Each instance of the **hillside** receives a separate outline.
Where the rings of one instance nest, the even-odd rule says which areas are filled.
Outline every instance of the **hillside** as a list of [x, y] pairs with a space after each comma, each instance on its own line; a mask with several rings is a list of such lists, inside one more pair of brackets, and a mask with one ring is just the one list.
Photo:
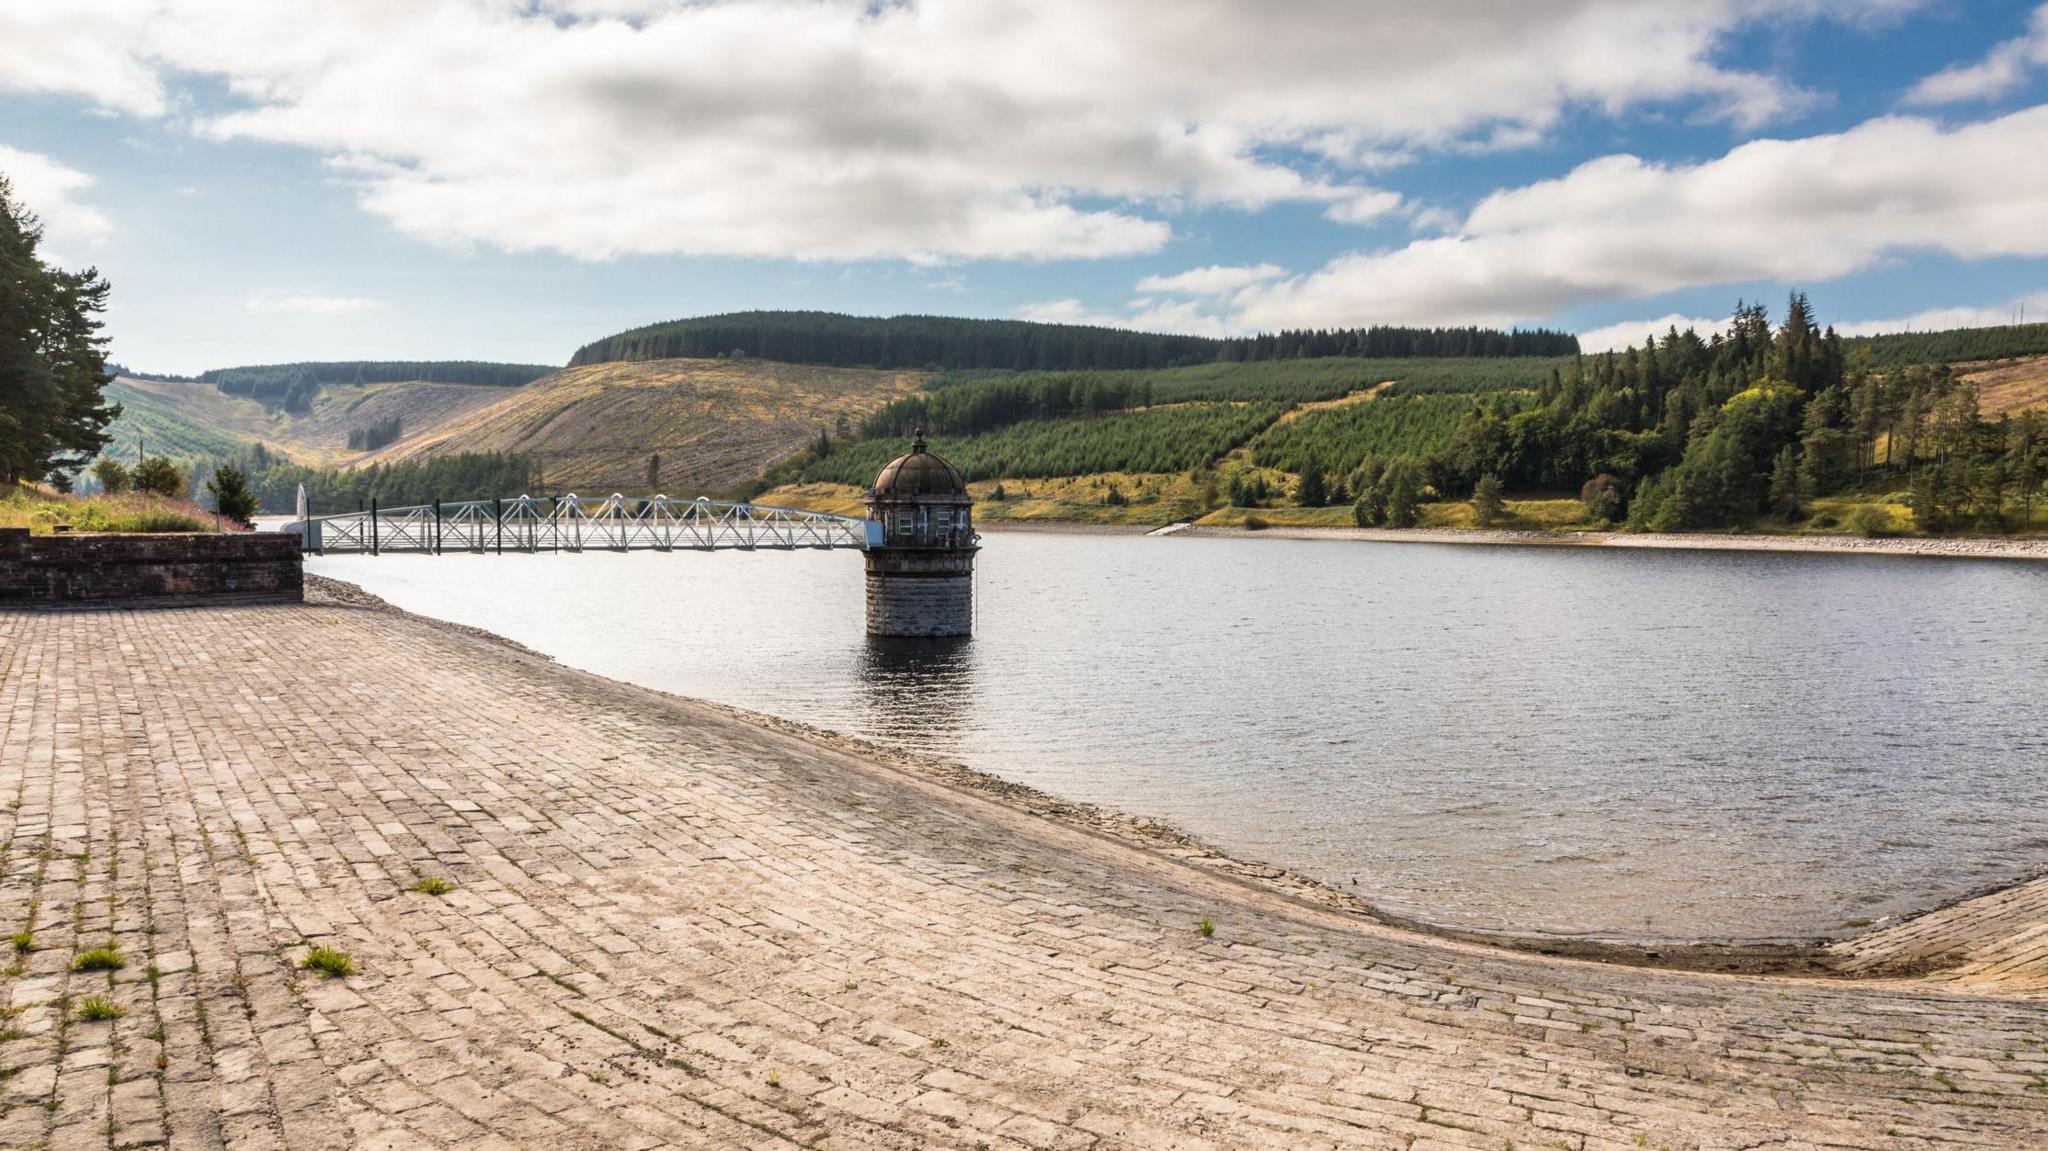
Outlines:
[[500, 452], [530, 456], [549, 490], [645, 492], [650, 456], [661, 456], [659, 488], [677, 494], [717, 493], [743, 486], [773, 464], [802, 450], [821, 433], [853, 428], [888, 403], [916, 392], [925, 382], [924, 373], [802, 366], [744, 358], [729, 360], [678, 359], [576, 366], [465, 409], [428, 429], [411, 433], [360, 462], [392, 463], [458, 452]]
[[1963, 378], [1977, 387], [1981, 410], [1988, 416], [2031, 409], [2048, 408], [2048, 355], [1985, 363], [1958, 364], [1958, 370], [1966, 373]]
[[243, 396], [223, 393], [211, 382], [120, 377], [106, 390], [107, 397], [123, 405], [123, 414], [110, 429], [115, 441], [106, 454], [132, 459], [139, 437], [147, 451], [183, 460], [235, 456], [257, 442], [302, 463], [336, 466], [358, 462], [366, 453], [348, 448], [350, 431], [396, 417], [407, 431], [426, 431], [455, 416], [505, 396], [509, 390], [498, 386], [407, 381], [323, 386], [307, 411], [295, 413]]
[[1748, 529], [1863, 533], [2032, 530], [2048, 493], [2048, 354], [2048, 326], [1912, 334], [1844, 342], [1813, 323], [1805, 297], [1795, 296], [1785, 322], [1773, 325], [1762, 308], [1741, 309], [1726, 333], [1678, 334], [1652, 348], [1580, 359], [1269, 360], [1123, 372], [950, 373], [869, 419], [859, 440], [801, 456], [774, 470], [768, 499], [800, 506], [844, 506], [914, 424], [972, 480], [984, 520], [1048, 518], [1094, 522], [1247, 521], [1302, 524], [1460, 522], [1481, 516], [1472, 498], [1485, 480], [1494, 523], [1560, 530], [1620, 523], [1657, 530]]

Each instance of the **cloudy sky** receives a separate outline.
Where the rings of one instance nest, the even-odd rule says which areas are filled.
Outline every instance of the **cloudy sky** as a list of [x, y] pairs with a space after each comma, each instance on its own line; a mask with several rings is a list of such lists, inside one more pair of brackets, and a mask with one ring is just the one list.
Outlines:
[[632, 324], [713, 311], [771, 306], [1040, 318], [1218, 333], [1376, 323], [1557, 324], [1604, 345], [1803, 286], [1826, 319], [1853, 330], [2003, 321], [2021, 305], [2048, 320], [2048, 4], [1994, 0], [1400, 0], [62, 0], [0, 0], [0, 169], [48, 226], [47, 251], [113, 278], [115, 358], [157, 372], [290, 359], [435, 357], [561, 362], [578, 344]]

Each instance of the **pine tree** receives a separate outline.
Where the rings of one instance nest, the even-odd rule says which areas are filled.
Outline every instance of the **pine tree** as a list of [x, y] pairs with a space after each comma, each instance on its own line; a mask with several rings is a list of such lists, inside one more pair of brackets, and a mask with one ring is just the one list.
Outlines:
[[1328, 501], [1328, 493], [1324, 475], [1319, 467], [1311, 465], [1303, 470], [1297, 489], [1296, 498], [1297, 505], [1306, 508], [1323, 507]]
[[1805, 492], [1806, 486], [1797, 449], [1788, 445], [1781, 449], [1775, 458], [1769, 483], [1767, 500], [1773, 513], [1782, 522], [1789, 525], [1804, 517], [1806, 503]]
[[228, 519], [244, 527], [253, 527], [253, 517], [259, 506], [258, 500], [250, 490], [246, 474], [237, 468], [224, 466], [216, 469], [207, 482], [206, 489], [213, 498], [214, 509]]
[[1472, 502], [1475, 524], [1482, 528], [1491, 528], [1505, 515], [1505, 505], [1500, 481], [1492, 473], [1481, 477], [1475, 485]]
[[72, 274], [47, 265], [36, 254], [43, 233], [36, 217], [14, 198], [10, 182], [0, 173], [0, 481], [53, 480], [79, 469], [111, 441], [104, 428], [119, 414], [119, 407], [105, 403], [102, 390], [112, 378], [105, 370], [104, 342], [97, 317], [105, 308], [109, 288], [94, 268]]
[[1420, 523], [1423, 491], [1420, 470], [1412, 457], [1401, 457], [1391, 462], [1381, 480], [1384, 490], [1385, 523], [1394, 528], [1411, 528]]

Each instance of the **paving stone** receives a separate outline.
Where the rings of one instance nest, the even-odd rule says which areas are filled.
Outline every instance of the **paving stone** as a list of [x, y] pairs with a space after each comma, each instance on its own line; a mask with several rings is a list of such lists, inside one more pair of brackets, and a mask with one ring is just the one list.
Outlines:
[[[958, 786], [958, 775], [585, 675], [461, 629], [319, 598], [313, 604], [71, 613], [0, 611], [0, 916], [8, 931], [31, 925], [44, 948], [0, 984], [20, 1037], [0, 1045], [0, 1146], [191, 1148], [496, 1147], [1147, 1148], [1805, 1148], [2048, 1147], [2048, 882], [1990, 895], [1839, 945], [1834, 959], [1865, 980], [1713, 976], [1555, 960], [1400, 931], [1304, 899], [1257, 868], [1229, 870], [1195, 849], [1148, 850], [1029, 798]], [[69, 956], [114, 938], [130, 962], [113, 980], [69, 972]], [[65, 1023], [55, 1004], [106, 993], [128, 1013], [112, 1023]], [[295, 967], [314, 941], [350, 954], [358, 970], [338, 981]], [[440, 898], [407, 890], [423, 874], [457, 885]], [[1225, 928], [1205, 939], [1190, 927], [1205, 915]]]

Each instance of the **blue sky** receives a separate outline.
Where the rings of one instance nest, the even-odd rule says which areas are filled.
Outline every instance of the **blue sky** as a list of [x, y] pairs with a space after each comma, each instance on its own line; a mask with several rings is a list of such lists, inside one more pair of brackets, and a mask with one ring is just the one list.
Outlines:
[[493, 0], [201, 3], [196, 0], [0, 0], [0, 167], [48, 224], [50, 253], [110, 275], [115, 359], [156, 372], [303, 358], [461, 358], [561, 362], [580, 343], [635, 324], [697, 313], [771, 307], [1048, 318], [1205, 332], [1383, 322], [1558, 325], [1606, 342], [1804, 287], [1827, 319], [1854, 330], [1996, 322], [2021, 304], [2048, 320], [2048, 4], [1898, 0], [1546, 0], [1404, 4], [1308, 0], [1282, 7], [1215, 0], [950, 0], [889, 4], [804, 0]]

